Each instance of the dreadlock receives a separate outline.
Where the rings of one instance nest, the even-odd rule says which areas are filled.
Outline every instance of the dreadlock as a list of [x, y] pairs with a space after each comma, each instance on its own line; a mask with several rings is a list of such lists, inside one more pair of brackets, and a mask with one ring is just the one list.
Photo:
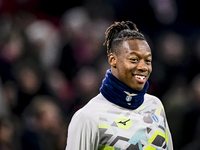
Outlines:
[[133, 22], [129, 21], [123, 21], [121, 22], [116, 22], [109, 27], [106, 31], [105, 34], [106, 34], [106, 38], [104, 44], [105, 45], [107, 46], [107, 52], [108, 56], [111, 52], [115, 51], [113, 49], [115, 43], [115, 46], [121, 42], [128, 39], [137, 39], [146, 40], [143, 34], [139, 32], [137, 26]]

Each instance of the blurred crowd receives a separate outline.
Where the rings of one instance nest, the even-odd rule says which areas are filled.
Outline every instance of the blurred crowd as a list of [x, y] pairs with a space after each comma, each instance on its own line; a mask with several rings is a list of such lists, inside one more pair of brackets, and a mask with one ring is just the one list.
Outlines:
[[150, 84], [148, 92], [160, 98], [165, 107], [169, 125], [172, 133], [175, 150], [183, 150], [200, 149], [200, 33], [200, 24], [196, 15], [200, 13], [200, 2], [197, 0], [191, 3], [185, 0], [127, 0], [123, 1], [119, 0], [76, 0], [69, 4], [59, 0], [55, 2], [43, 0], [0, 0], [0, 150], [63, 150], [66, 144], [68, 124], [73, 114], [90, 100], [94, 96], [99, 93], [99, 89], [105, 74], [106, 70], [110, 68], [107, 59], [106, 47], [103, 45], [105, 37], [105, 32], [108, 27], [116, 21], [129, 20], [133, 21], [139, 29], [146, 37], [152, 50], [153, 56], [153, 71], [149, 80]]

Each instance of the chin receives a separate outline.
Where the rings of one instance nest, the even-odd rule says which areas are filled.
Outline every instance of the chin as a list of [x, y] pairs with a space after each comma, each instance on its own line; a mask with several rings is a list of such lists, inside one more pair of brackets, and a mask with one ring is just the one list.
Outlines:
[[144, 85], [139, 86], [135, 87], [136, 86], [132, 87], [133, 90], [140, 91], [144, 88]]
[[144, 88], [134, 88], [136, 89], [132, 89], [139, 92]]

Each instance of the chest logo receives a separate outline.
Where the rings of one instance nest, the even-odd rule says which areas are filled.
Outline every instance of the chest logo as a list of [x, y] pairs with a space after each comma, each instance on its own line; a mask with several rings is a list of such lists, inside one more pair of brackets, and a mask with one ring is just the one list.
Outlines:
[[154, 115], [151, 117], [155, 120], [154, 121], [158, 122], [159, 121], [157, 116], [155, 115]]
[[127, 94], [126, 98], [125, 98], [127, 102], [130, 102], [132, 99], [132, 97], [138, 95], [133, 93], [132, 94], [126, 91], [123, 92]]
[[121, 121], [117, 122], [120, 123], [126, 126], [126, 123], [131, 120], [129, 119], [125, 121]]
[[128, 117], [122, 116], [118, 116], [116, 120], [115, 121], [116, 125], [120, 128], [127, 129], [128, 130], [133, 124], [132, 120]]

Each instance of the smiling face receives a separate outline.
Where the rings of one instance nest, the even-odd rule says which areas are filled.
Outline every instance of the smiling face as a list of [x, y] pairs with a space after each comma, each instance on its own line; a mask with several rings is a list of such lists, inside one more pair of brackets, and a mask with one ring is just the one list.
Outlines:
[[118, 48], [116, 53], [111, 53], [109, 56], [109, 62], [111, 66], [111, 71], [114, 76], [120, 81], [129, 87], [135, 90], [140, 91], [142, 90], [152, 71], [152, 67], [151, 63], [152, 59], [151, 50], [148, 44], [145, 40], [133, 39], [129, 40], [123, 41], [122, 45]]

